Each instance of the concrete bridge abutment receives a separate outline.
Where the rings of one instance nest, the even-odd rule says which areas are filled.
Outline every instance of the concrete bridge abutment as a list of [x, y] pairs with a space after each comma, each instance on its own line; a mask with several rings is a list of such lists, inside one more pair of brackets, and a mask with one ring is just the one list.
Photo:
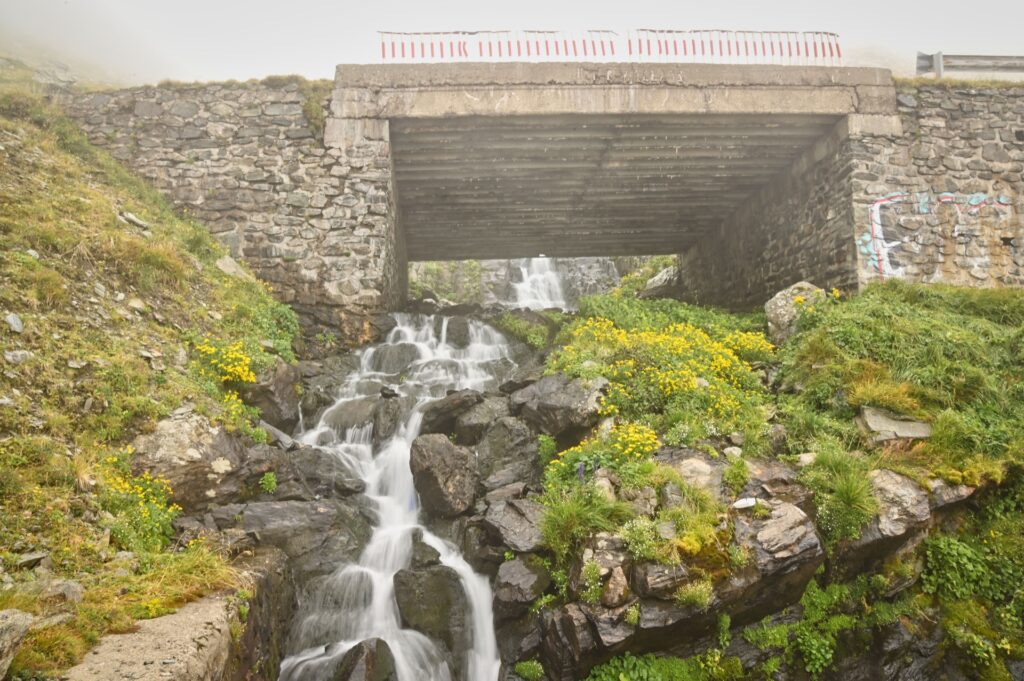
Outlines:
[[[332, 330], [352, 344], [375, 338], [377, 316], [402, 304], [408, 261], [528, 257], [680, 254], [683, 297], [733, 308], [756, 308], [779, 289], [801, 279], [847, 291], [886, 277], [987, 286], [1024, 285], [1024, 87], [896, 86], [887, 70], [853, 68], [646, 64], [463, 64], [338, 66], [330, 95], [311, 102], [309, 89], [295, 80], [147, 87], [66, 97], [63, 105], [96, 145], [104, 146], [201, 222], [297, 310], [310, 331]], [[311, 104], [327, 111], [322, 140], [306, 114]]]

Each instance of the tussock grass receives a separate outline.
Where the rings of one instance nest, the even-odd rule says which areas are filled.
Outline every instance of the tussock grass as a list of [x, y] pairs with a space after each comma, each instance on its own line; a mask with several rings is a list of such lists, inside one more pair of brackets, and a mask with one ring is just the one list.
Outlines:
[[[167, 538], [159, 535], [135, 547], [135, 560], [126, 566], [109, 560], [121, 547], [109, 538], [103, 526], [134, 519], [127, 505], [110, 520], [101, 520], [111, 476], [104, 469], [125, 452], [125, 444], [185, 402], [214, 419], [226, 419], [219, 387], [203, 377], [188, 358], [193, 339], [210, 337], [241, 344], [256, 371], [282, 357], [290, 360], [298, 324], [292, 311], [272, 299], [264, 285], [224, 276], [212, 263], [224, 253], [202, 225], [176, 215], [167, 202], [108, 155], [92, 147], [68, 120], [47, 105], [34, 87], [0, 69], [0, 257], [0, 314], [15, 313], [25, 322], [24, 334], [14, 334], [0, 323], [0, 339], [5, 349], [28, 351], [27, 360], [0, 373], [0, 395], [12, 403], [0, 409], [0, 559], [15, 585], [0, 593], [0, 608], [15, 607], [46, 617], [68, 612], [72, 619], [33, 631], [19, 650], [10, 672], [16, 679], [52, 675], [77, 662], [105, 633], [129, 631], [137, 619], [158, 616], [208, 592], [236, 586], [237, 577], [224, 558], [202, 545], [160, 548]], [[47, 550], [57, 577], [79, 581], [86, 590], [81, 604], [41, 602], [32, 573], [16, 569], [16, 555], [27, 550]], [[142, 229], [118, 217], [130, 212], [148, 225]]]

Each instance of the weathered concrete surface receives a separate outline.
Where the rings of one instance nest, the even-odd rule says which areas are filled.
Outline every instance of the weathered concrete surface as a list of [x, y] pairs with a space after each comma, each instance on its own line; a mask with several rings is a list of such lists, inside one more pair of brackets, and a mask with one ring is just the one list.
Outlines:
[[476, 64], [338, 66], [325, 140], [328, 147], [347, 148], [380, 131], [373, 123], [387, 123], [397, 204], [397, 215], [408, 260], [483, 258], [499, 253], [513, 257], [675, 253], [724, 222], [748, 196], [788, 169], [801, 154], [846, 115], [893, 115], [896, 97], [887, 70], [814, 67], [782, 69], [760, 66], [636, 64]]
[[229, 611], [225, 597], [208, 597], [186, 605], [173, 614], [139, 622], [135, 632], [105, 637], [89, 654], [84, 661], [66, 672], [62, 678], [72, 681], [117, 681], [123, 679], [142, 681], [170, 679], [185, 681], [220, 681], [230, 654]]

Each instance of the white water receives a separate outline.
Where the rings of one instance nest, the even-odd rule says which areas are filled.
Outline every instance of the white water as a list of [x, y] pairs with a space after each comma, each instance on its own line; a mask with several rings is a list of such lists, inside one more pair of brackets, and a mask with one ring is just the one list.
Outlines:
[[533, 309], [560, 308], [565, 309], [567, 306], [561, 283], [552, 259], [548, 258], [531, 258], [526, 260], [520, 265], [522, 280], [514, 285], [514, 289], [516, 298], [515, 302], [518, 306]]
[[[325, 448], [350, 466], [366, 482], [366, 496], [376, 505], [379, 522], [356, 564], [342, 565], [304, 598], [292, 634], [291, 649], [299, 651], [282, 661], [281, 681], [327, 681], [345, 652], [364, 639], [379, 637], [386, 641], [394, 654], [399, 681], [451, 681], [452, 675], [440, 653], [426, 636], [402, 627], [393, 589], [393, 574], [410, 565], [413, 530], [422, 528], [424, 541], [440, 553], [441, 562], [457, 571], [471, 607], [472, 643], [465, 670], [456, 671], [455, 677], [473, 681], [496, 681], [500, 666], [493, 624], [491, 587], [485, 577], [475, 574], [454, 546], [419, 525], [419, 505], [409, 465], [411, 443], [420, 431], [423, 405], [453, 389], [493, 390], [513, 365], [507, 341], [497, 330], [471, 319], [469, 346], [460, 350], [446, 342], [448, 319], [398, 314], [397, 325], [382, 344], [362, 350], [360, 369], [347, 379], [336, 402], [316, 426], [299, 437], [304, 444]], [[330, 410], [345, 409], [351, 401], [377, 394], [384, 383], [416, 402], [396, 434], [373, 452], [370, 424], [336, 433], [325, 423]], [[388, 355], [400, 351], [413, 352], [416, 358], [400, 376], [380, 372]]]

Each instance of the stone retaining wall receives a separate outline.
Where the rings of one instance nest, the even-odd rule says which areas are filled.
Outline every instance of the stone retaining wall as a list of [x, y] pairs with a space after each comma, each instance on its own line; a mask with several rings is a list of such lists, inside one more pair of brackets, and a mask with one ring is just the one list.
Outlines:
[[679, 256], [682, 297], [737, 308], [758, 307], [776, 291], [803, 279], [821, 286], [852, 290], [871, 282], [893, 278], [981, 287], [1024, 286], [1024, 87], [983, 89], [919, 86], [903, 88], [898, 97], [899, 127], [881, 118], [850, 116], [794, 165], [789, 174], [760, 192], [754, 200], [737, 207], [735, 214], [710, 236]]
[[175, 206], [203, 222], [236, 256], [242, 256], [282, 300], [294, 306], [308, 328], [331, 328], [356, 343], [368, 334], [369, 319], [385, 307], [395, 305], [403, 294], [395, 234], [390, 223], [390, 157], [386, 144], [346, 150], [325, 148], [304, 112], [308, 96], [312, 107], [327, 107], [328, 93], [297, 79], [270, 79], [261, 82], [162, 86], [69, 96], [61, 102], [94, 144], [105, 148], [171, 199]]
[[865, 135], [851, 144], [850, 154], [858, 170], [851, 175], [860, 283], [895, 277], [916, 281], [949, 283], [970, 286], [1023, 285], [1024, 277], [1024, 87], [975, 89], [928, 86], [902, 89], [896, 100], [903, 126], [903, 135]]

